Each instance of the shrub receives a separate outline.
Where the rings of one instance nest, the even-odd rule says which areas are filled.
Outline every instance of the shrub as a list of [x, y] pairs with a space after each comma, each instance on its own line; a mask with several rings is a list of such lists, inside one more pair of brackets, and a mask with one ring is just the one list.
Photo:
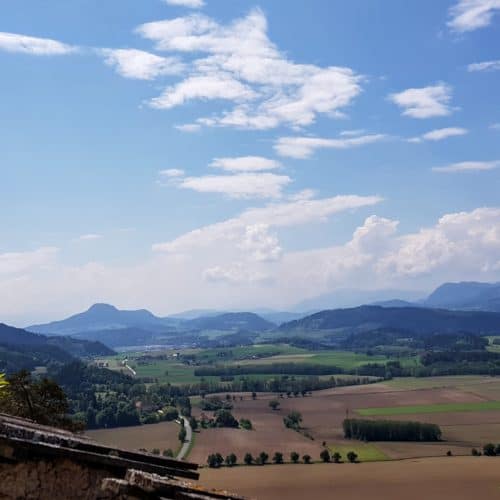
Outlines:
[[225, 409], [219, 409], [215, 414], [215, 427], [228, 427], [237, 428], [239, 425], [238, 421], [234, 417], [230, 411]]
[[320, 453], [320, 457], [322, 461], [326, 463], [329, 462], [330, 462], [330, 454], [328, 450], [326, 449], [325, 449]]
[[290, 458], [293, 463], [298, 463], [300, 457], [298, 453], [294, 451], [293, 450], [290, 454]]
[[155, 448], [151, 450], [151, 453], [155, 455], [159, 455], [160, 453], [160, 449], [156, 448]]
[[162, 455], [165, 457], [173, 457], [173, 453], [172, 449], [168, 448], [170, 449], [164, 449]]
[[182, 426], [178, 434], [178, 438], [181, 443], [182, 443], [185, 441], [187, 433], [186, 429], [183, 427]]
[[305, 464], [310, 464], [311, 462], [311, 456], [307, 454], [304, 454], [306, 455], [302, 455], [304, 456], [302, 457]]
[[295, 411], [291, 411], [283, 420], [284, 424], [287, 428], [291, 428], [295, 430], [299, 430], [300, 429], [300, 425], [302, 421], [302, 416], [299, 412]]
[[480, 454], [480, 453], [476, 448], [472, 448], [471, 452], [472, 456], [479, 456]]
[[269, 402], [269, 407], [273, 410], [277, 410], [279, 408], [280, 404], [280, 402], [278, 400], [274, 399], [270, 401]]
[[246, 453], [244, 457], [244, 461], [246, 465], [251, 465], [254, 461], [254, 459], [251, 453]]
[[334, 452], [332, 456], [334, 463], [340, 463], [342, 458], [341, 454], [338, 452]]
[[275, 453], [273, 457], [273, 462], [276, 464], [282, 464], [284, 460], [283, 453], [279, 452], [275, 452]]
[[248, 419], [242, 418], [239, 423], [241, 428], [245, 429], [246, 430], [252, 430], [253, 428], [253, 426], [250, 420]]
[[347, 454], [347, 458], [350, 463], [354, 463], [357, 461], [358, 457], [358, 456], [355, 452], [351, 451], [350, 450]]

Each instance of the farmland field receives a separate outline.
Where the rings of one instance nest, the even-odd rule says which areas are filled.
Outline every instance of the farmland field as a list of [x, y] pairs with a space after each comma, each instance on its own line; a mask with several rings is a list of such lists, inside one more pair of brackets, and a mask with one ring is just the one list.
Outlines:
[[355, 410], [359, 414], [363, 416], [375, 416], [404, 415], [426, 413], [451, 413], [470, 411], [500, 410], [500, 401], [481, 401], [483, 402], [460, 403], [446, 403], [440, 404], [418, 405], [387, 407], [365, 408]]
[[125, 449], [137, 450], [141, 448], [150, 451], [156, 447], [162, 451], [170, 448], [175, 452], [180, 446], [178, 439], [179, 426], [174, 422], [159, 422], [161, 423], [137, 426], [94, 430], [89, 430], [85, 434], [92, 439], [110, 446], [114, 446]]
[[380, 500], [405, 498], [405, 500], [440, 500], [444, 498], [467, 499], [472, 497], [495, 499], [500, 498], [499, 459], [494, 457], [442, 457], [400, 461], [396, 464], [389, 462], [379, 462], [352, 464], [281, 465], [226, 468], [218, 470], [210, 469], [202, 469], [200, 482], [203, 486], [231, 490], [258, 500], [273, 500], [277, 498], [284, 498], [291, 500], [340, 498], [344, 500], [358, 500], [364, 498]]

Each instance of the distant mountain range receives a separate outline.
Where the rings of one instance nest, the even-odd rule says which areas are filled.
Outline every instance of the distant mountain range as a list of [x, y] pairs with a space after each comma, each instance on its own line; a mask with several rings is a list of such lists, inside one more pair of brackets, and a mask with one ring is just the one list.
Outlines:
[[375, 305], [380, 305], [386, 307], [416, 307], [435, 308], [455, 310], [500, 312], [500, 283], [460, 282], [456, 283], [446, 283], [440, 286], [426, 298], [419, 301], [413, 302], [398, 299], [375, 302]]
[[415, 334], [422, 334], [466, 332], [474, 334], [488, 335], [500, 333], [500, 313], [477, 311], [457, 311], [419, 307], [399, 307], [361, 306], [356, 308], [327, 310], [319, 312], [298, 320], [282, 324], [277, 330], [282, 333], [299, 334], [317, 332], [336, 331], [351, 332], [384, 328], [405, 329]]
[[[309, 312], [292, 312], [263, 309], [246, 312], [222, 311], [204, 309], [187, 311], [166, 317], [159, 317], [146, 310], [120, 310], [109, 304], [95, 304], [86, 311], [59, 321], [27, 327], [30, 332], [53, 335], [70, 335], [75, 338], [99, 341], [111, 347], [161, 344], [166, 345], [191, 344], [213, 336], [213, 332], [218, 332], [222, 335], [244, 335], [267, 332], [265, 338], [289, 331], [313, 331], [342, 328], [359, 329], [387, 327], [402, 328], [413, 328], [419, 331], [459, 331], [479, 332], [482, 327], [488, 332], [500, 333], [497, 317], [479, 315], [455, 314], [459, 311], [500, 313], [500, 283], [461, 282], [443, 284], [426, 298], [416, 300], [416, 292], [391, 290], [363, 292], [352, 290], [339, 291], [302, 304], [303, 307], [310, 307]], [[365, 298], [368, 306], [339, 309], [336, 304], [353, 300], [356, 296]], [[314, 309], [313, 304], [325, 306], [320, 310]], [[377, 292], [382, 301], [374, 302]], [[446, 309], [450, 311], [438, 312], [433, 309]]]
[[0, 371], [16, 371], [22, 368], [33, 369], [37, 366], [44, 366], [51, 362], [58, 362], [65, 363], [71, 361], [76, 357], [84, 357], [110, 355], [115, 352], [99, 341], [81, 340], [63, 336], [49, 337], [39, 334], [32, 333], [22, 329], [16, 328], [0, 323]]

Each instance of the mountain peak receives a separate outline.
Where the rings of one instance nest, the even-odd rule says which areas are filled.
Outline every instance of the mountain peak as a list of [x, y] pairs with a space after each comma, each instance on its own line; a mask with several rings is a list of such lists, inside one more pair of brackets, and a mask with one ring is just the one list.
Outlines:
[[88, 312], [115, 312], [119, 310], [114, 306], [110, 304], [102, 303], [94, 303], [88, 310]]

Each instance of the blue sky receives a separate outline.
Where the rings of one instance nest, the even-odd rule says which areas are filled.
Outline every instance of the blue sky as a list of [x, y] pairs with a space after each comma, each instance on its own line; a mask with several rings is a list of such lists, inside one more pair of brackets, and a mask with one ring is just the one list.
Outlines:
[[71, 0], [4, 0], [0, 6], [1, 185], [0, 212], [0, 318], [19, 325], [81, 310], [99, 300], [125, 307], [148, 307], [160, 315], [194, 307], [240, 308], [263, 307], [287, 308], [312, 297], [344, 288], [428, 290], [445, 280], [500, 280], [500, 2], [496, 0], [460, 0], [427, 2], [298, 0], [254, 2], [235, 0]]

